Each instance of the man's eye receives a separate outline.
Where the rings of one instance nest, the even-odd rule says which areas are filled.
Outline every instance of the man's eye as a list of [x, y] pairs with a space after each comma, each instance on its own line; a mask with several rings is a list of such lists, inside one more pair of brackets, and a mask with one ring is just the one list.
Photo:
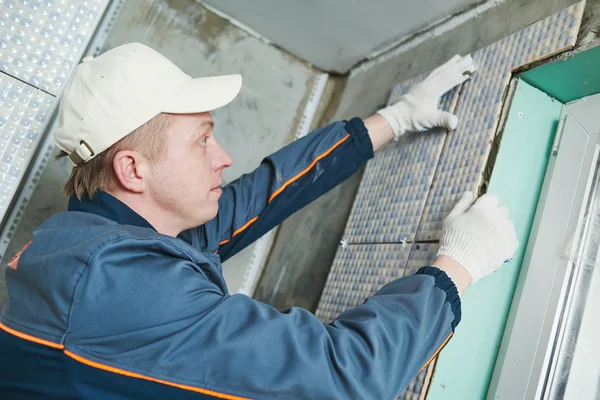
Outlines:
[[200, 139], [200, 144], [205, 145], [208, 143], [208, 136], [206, 136]]

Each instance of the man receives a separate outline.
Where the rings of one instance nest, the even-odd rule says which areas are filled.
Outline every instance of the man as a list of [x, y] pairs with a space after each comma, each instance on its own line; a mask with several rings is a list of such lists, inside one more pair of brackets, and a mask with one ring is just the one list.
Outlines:
[[272, 154], [253, 172], [220, 189], [222, 170], [233, 163], [214, 137], [211, 111], [232, 101], [242, 86], [239, 75], [191, 79], [164, 57], [141, 44], [129, 44], [114, 49], [95, 59], [83, 59], [65, 90], [59, 111], [59, 126], [54, 135], [56, 144], [76, 164], [65, 189], [71, 196], [68, 212], [55, 215], [35, 230], [31, 241], [6, 270], [9, 298], [0, 321], [0, 398], [171, 399], [334, 399], [393, 399], [449, 339], [460, 319], [460, 296], [471, 283], [499, 268], [518, 246], [507, 212], [492, 195], [476, 200], [467, 192], [445, 222], [440, 252], [433, 264], [385, 286], [361, 306], [347, 311], [330, 324], [324, 324], [304, 309], [282, 312], [242, 295], [229, 295], [220, 264], [289, 216], [354, 173], [381, 145], [406, 132], [437, 126], [456, 128], [457, 117], [437, 110], [438, 99], [446, 91], [467, 79], [474, 70], [471, 57], [454, 57], [394, 105], [369, 118], [332, 123]]

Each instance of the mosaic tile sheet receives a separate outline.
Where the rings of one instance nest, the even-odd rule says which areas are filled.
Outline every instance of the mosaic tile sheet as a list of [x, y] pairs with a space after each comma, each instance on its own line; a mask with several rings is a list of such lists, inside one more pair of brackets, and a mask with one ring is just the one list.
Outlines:
[[[444, 142], [447, 131], [437, 127], [429, 132], [406, 134], [397, 142], [393, 142], [377, 152], [375, 158], [368, 163], [361, 181], [344, 234], [344, 240], [349, 243], [397, 243], [405, 239], [410, 241], [414, 239]], [[395, 87], [390, 98], [389, 104], [393, 104], [414, 85], [424, 79], [428, 73], [403, 83]], [[460, 86], [443, 96], [440, 106], [445, 110], [453, 112], [457, 102]]]
[[57, 96], [73, 68], [77, 64], [86, 45], [108, 3], [108, 0], [0, 0], [0, 70]]
[[429, 384], [430, 376], [433, 371], [435, 363], [433, 361], [427, 368], [419, 372], [416, 377], [412, 380], [402, 394], [397, 399], [404, 400], [421, 400], [424, 396], [423, 392]]
[[570, 48], [575, 44], [585, 3], [580, 2], [548, 18], [536, 23], [485, 48], [473, 53], [473, 58], [478, 69], [473, 78], [464, 84], [456, 111], [460, 121], [458, 129], [448, 134], [416, 236], [416, 240], [426, 240], [439, 239], [442, 220], [450, 211], [462, 193], [467, 190], [477, 192], [482, 182], [483, 173], [497, 128], [503, 102], [503, 97], [513, 69], [550, 56]]
[[0, 73], [0, 221], [2, 220], [38, 145], [47, 121], [54, 109], [56, 102], [56, 98], [44, 92], [1, 72]]
[[323, 294], [318, 305], [316, 314], [323, 322], [329, 322], [334, 319], [345, 310], [362, 304], [366, 298], [374, 293], [381, 287], [395, 279], [403, 276], [404, 269], [410, 252], [410, 245], [393, 244], [395, 245], [350, 245], [339, 248], [324, 288]]
[[430, 266], [434, 259], [440, 246], [439, 243], [414, 243], [411, 250], [404, 272], [404, 276], [408, 276], [413, 274], [419, 269], [424, 266]]

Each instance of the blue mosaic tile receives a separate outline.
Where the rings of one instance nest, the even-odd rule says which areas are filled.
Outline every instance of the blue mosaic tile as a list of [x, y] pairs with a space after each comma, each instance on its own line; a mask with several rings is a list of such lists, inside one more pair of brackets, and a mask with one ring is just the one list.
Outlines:
[[[441, 152], [447, 131], [439, 127], [423, 133], [410, 133], [403, 135], [399, 141], [394, 142], [379, 150], [367, 166], [363, 175], [344, 234], [344, 240], [350, 243], [397, 243], [405, 239], [410, 241], [414, 239]], [[428, 73], [403, 83], [395, 87], [390, 98], [389, 104], [393, 104], [414, 85], [424, 79]], [[456, 104], [460, 86], [443, 96], [440, 106], [443, 109], [452, 112]]]
[[440, 246], [439, 243], [413, 243], [411, 250], [406, 266], [404, 270], [404, 276], [408, 276], [413, 274], [419, 269], [424, 266], [430, 266], [434, 260], [436, 256], [438, 250]]
[[[438, 129], [426, 134], [410, 134], [380, 150], [366, 168], [344, 234], [344, 240], [349, 243], [397, 243], [403, 241], [438, 239], [443, 218], [464, 190], [477, 191], [481, 183], [482, 174], [497, 126], [505, 89], [513, 69], [550, 56], [574, 45], [583, 11], [584, 3], [579, 3], [473, 54], [478, 70], [473, 79], [465, 83], [459, 101], [457, 89], [447, 94], [441, 103], [441, 108], [458, 114], [461, 122], [457, 130], [448, 135], [445, 130]], [[393, 89], [389, 104], [394, 103], [414, 85], [426, 78], [426, 74], [400, 84]], [[456, 109], [457, 99], [460, 103]]]
[[331, 269], [318, 305], [316, 314], [323, 322], [328, 322], [334, 319], [345, 310], [362, 304], [367, 297], [373, 294], [383, 286], [395, 279], [403, 276], [404, 269], [412, 246], [408, 245], [393, 244], [395, 245], [356, 245], [340, 246]]
[[503, 96], [514, 69], [551, 56], [572, 47], [575, 43], [585, 3], [581, 2], [549, 17], [472, 54], [478, 71], [471, 80], [464, 83], [456, 111], [460, 121], [457, 129], [447, 135], [444, 146], [417, 232], [416, 240], [436, 240], [440, 238], [443, 218], [448, 214], [463, 192], [467, 190], [478, 192], [483, 179], [483, 173], [496, 132], [503, 104]]

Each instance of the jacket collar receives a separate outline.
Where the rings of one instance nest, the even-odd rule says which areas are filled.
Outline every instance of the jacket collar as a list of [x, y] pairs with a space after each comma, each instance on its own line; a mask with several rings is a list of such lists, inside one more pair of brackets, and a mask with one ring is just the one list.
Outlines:
[[92, 200], [85, 194], [80, 201], [76, 196], [71, 196], [68, 205], [68, 211], [74, 211], [85, 212], [95, 214], [103, 217], [122, 225], [130, 225], [148, 228], [156, 230], [149, 222], [115, 197], [104, 191], [97, 191]]

